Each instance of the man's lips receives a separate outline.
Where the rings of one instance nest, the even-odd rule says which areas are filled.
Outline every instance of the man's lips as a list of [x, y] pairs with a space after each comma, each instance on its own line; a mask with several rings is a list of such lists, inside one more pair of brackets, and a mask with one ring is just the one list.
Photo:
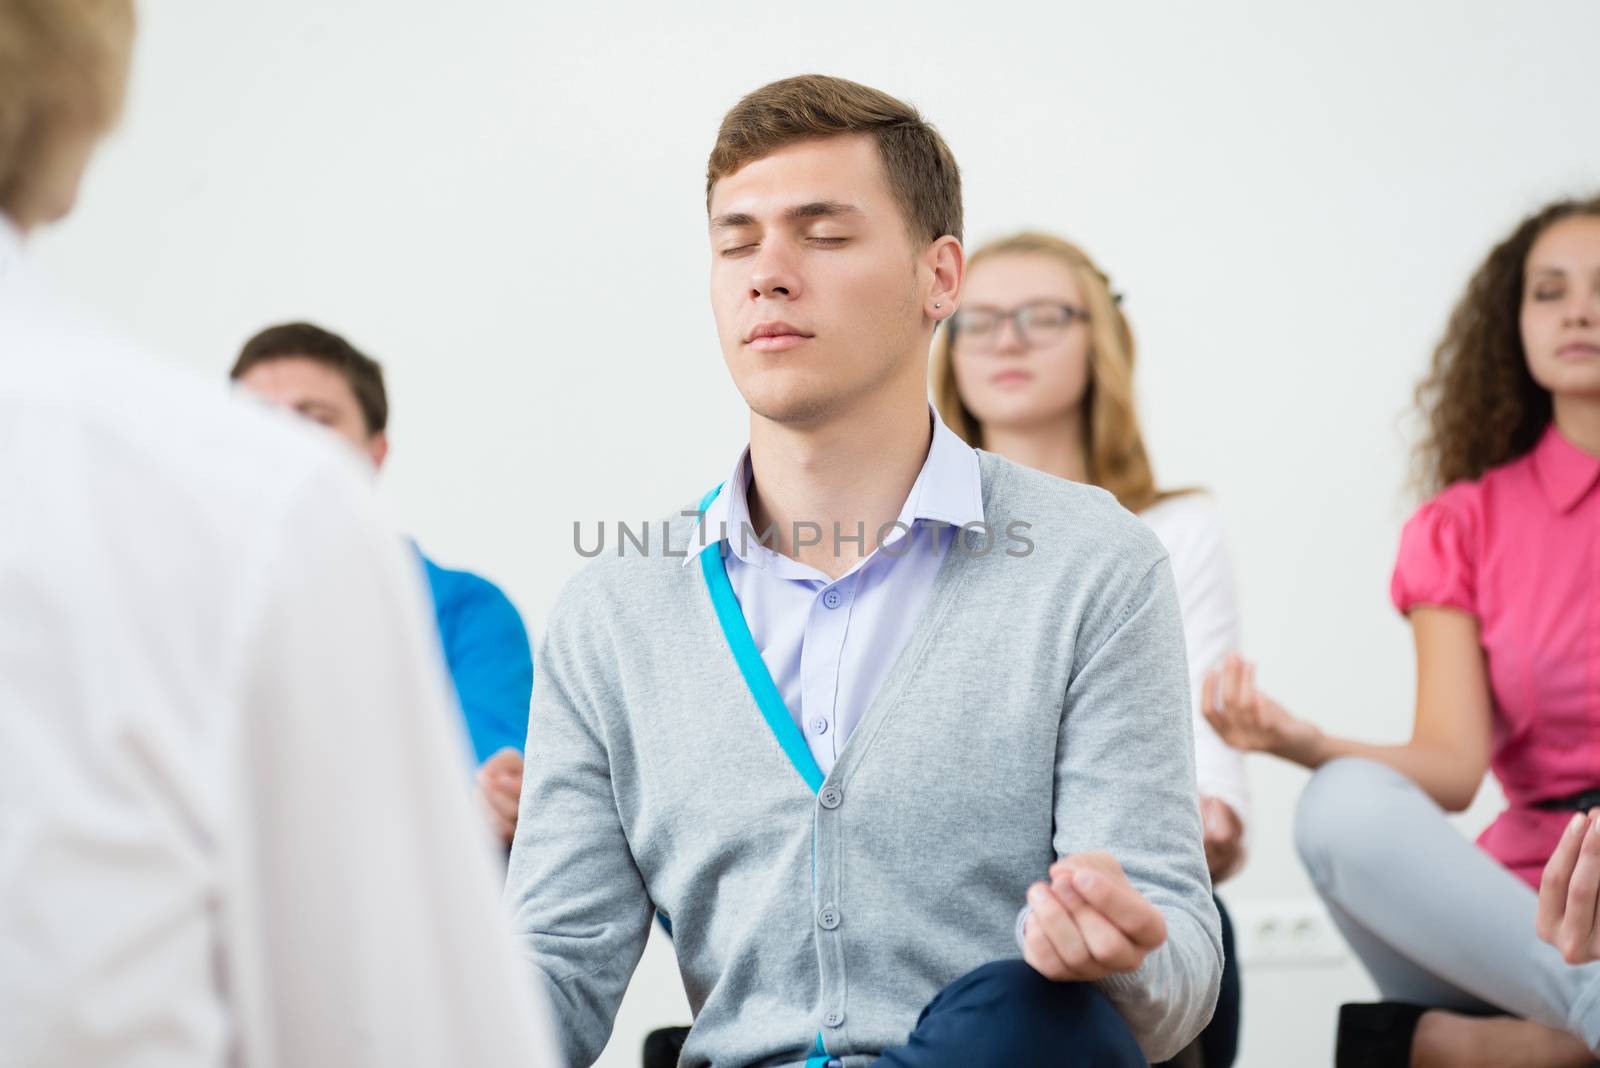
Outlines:
[[745, 338], [745, 343], [759, 351], [769, 352], [780, 351], [794, 347], [814, 336], [797, 327], [782, 321], [771, 321], [757, 324]]
[[765, 335], [754, 338], [747, 342], [750, 347], [758, 351], [767, 352], [783, 351], [797, 346], [810, 339], [807, 335], [790, 333], [786, 334]]

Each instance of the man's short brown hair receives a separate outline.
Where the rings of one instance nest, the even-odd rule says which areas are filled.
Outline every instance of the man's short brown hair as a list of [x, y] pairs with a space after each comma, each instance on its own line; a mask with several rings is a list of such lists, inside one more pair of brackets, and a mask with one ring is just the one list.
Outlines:
[[230, 379], [238, 380], [254, 366], [277, 359], [296, 357], [306, 358], [338, 371], [349, 385], [360, 407], [369, 435], [386, 430], [388, 406], [381, 365], [358, 350], [341, 336], [308, 322], [293, 322], [267, 327], [246, 342], [230, 373]]
[[707, 165], [707, 210], [716, 181], [792, 143], [841, 135], [866, 134], [874, 138], [891, 188], [913, 237], [931, 242], [945, 235], [962, 238], [962, 204], [959, 168], [943, 138], [912, 106], [878, 90], [848, 80], [820, 75], [803, 75], [770, 83], [746, 95], [725, 115]]

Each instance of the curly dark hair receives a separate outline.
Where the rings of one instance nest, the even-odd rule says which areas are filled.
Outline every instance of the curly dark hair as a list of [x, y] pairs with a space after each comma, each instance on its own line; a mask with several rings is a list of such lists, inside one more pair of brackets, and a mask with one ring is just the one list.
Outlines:
[[1552, 418], [1552, 395], [1534, 380], [1528, 365], [1519, 327], [1527, 257], [1536, 240], [1553, 224], [1573, 216], [1600, 216], [1600, 196], [1555, 201], [1523, 220], [1509, 236], [1495, 246], [1474, 274], [1451, 315], [1443, 338], [1434, 352], [1430, 372], [1416, 389], [1416, 402], [1428, 428], [1415, 454], [1415, 486], [1426, 497], [1457, 481], [1478, 478], [1489, 469], [1530, 451]]

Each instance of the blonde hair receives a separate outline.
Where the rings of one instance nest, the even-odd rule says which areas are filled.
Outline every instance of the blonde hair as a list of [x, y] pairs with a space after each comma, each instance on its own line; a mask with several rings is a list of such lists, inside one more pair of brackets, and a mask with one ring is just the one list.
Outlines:
[[58, 138], [71, 130], [105, 131], [114, 123], [120, 111], [134, 21], [133, 0], [0, 0], [0, 211], [14, 215], [44, 177]]
[[[1089, 482], [1110, 491], [1127, 510], [1137, 513], [1162, 500], [1187, 491], [1158, 491], [1138, 422], [1133, 383], [1136, 342], [1105, 274], [1082, 249], [1066, 240], [1046, 233], [1028, 231], [992, 241], [973, 251], [966, 262], [969, 270], [983, 261], [1005, 255], [1047, 255], [1065, 264], [1072, 272], [1084, 300], [1090, 339], [1090, 376], [1082, 405], [1085, 415], [1083, 422]], [[981, 424], [960, 398], [952, 360], [953, 333], [945, 328], [935, 340], [931, 369], [933, 402], [948, 426], [973, 447], [984, 448]]]

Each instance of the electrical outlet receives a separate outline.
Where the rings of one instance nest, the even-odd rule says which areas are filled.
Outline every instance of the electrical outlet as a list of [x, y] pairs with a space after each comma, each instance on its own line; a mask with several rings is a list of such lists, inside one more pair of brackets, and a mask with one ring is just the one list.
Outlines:
[[1244, 901], [1228, 907], [1233, 922], [1236, 952], [1242, 964], [1250, 966], [1299, 966], [1336, 964], [1348, 958], [1348, 951], [1342, 937], [1321, 903], [1314, 898]]

